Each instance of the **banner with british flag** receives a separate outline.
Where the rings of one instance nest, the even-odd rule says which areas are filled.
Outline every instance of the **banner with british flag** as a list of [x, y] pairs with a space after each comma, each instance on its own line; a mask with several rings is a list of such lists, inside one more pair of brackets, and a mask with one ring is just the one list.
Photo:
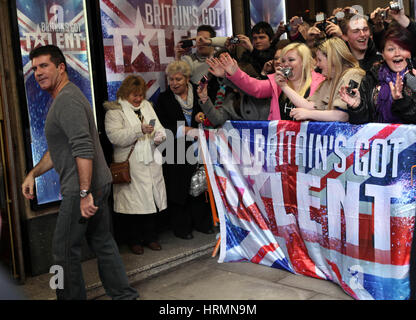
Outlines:
[[[92, 81], [90, 69], [84, 2], [83, 0], [37, 0], [35, 5], [33, 0], [17, 0], [16, 4], [21, 53], [30, 129], [30, 138], [33, 167], [38, 163], [47, 149], [46, 139], [44, 133], [44, 126], [47, 114], [52, 100], [50, 95], [46, 92], [41, 90], [34, 77], [29, 56], [30, 51], [37, 47], [50, 44], [58, 46], [65, 55], [69, 79], [79, 87], [90, 102], [94, 110], [94, 99], [92, 93]], [[38, 205], [57, 201], [61, 199], [59, 177], [54, 169], [36, 179], [36, 198]]]
[[220, 218], [221, 240], [220, 262], [248, 261], [286, 270], [294, 273], [332, 281], [355, 299], [408, 299], [410, 293], [409, 284], [409, 262], [415, 216], [415, 197], [412, 170], [416, 157], [416, 125], [378, 124], [354, 125], [339, 123], [277, 121], [241, 122], [227, 121], [221, 129], [205, 131], [206, 139], [202, 139], [202, 149]]
[[124, 79], [131, 74], [141, 75], [147, 83], [147, 100], [156, 101], [158, 94], [166, 89], [165, 72], [166, 66], [174, 60], [174, 45], [184, 38], [195, 37], [198, 25], [211, 25], [216, 31], [218, 36], [231, 36], [232, 32], [230, 0], [100, 0], [100, 10], [103, 34], [104, 54], [105, 58], [108, 96], [109, 100], [115, 100], [117, 90]]

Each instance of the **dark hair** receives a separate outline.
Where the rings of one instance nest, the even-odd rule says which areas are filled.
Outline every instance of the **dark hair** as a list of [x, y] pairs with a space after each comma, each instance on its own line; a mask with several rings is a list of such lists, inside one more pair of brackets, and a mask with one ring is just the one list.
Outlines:
[[216, 36], [216, 32], [213, 28], [212, 26], [208, 25], [202, 25], [197, 28], [197, 33], [201, 31], [206, 31], [210, 33], [211, 38], [215, 37]]
[[339, 26], [343, 34], [346, 35], [349, 29], [349, 22], [353, 19], [364, 19], [367, 23], [368, 26], [368, 21], [366, 17], [362, 15], [358, 14], [348, 13], [347, 12], [342, 20], [339, 20]]
[[274, 32], [270, 24], [264, 21], [260, 21], [262, 22], [258, 22], [251, 30], [251, 37], [255, 34], [264, 33], [268, 35], [271, 42], [273, 40], [274, 36]]
[[397, 23], [392, 23], [389, 27], [385, 33], [383, 38], [380, 44], [381, 51], [384, 51], [385, 46], [387, 41], [389, 40], [393, 42], [397, 45], [406, 50], [410, 51], [412, 56], [414, 55], [415, 51], [414, 38], [411, 33], [408, 29], [403, 27]]
[[65, 57], [60, 48], [54, 45], [44, 45], [46, 46], [41, 46], [34, 49], [30, 52], [29, 56], [30, 60], [32, 60], [37, 57], [44, 55], [50, 55], [50, 59], [54, 64], [57, 68], [62, 62], [65, 66], [65, 70], [67, 73], [67, 66]]

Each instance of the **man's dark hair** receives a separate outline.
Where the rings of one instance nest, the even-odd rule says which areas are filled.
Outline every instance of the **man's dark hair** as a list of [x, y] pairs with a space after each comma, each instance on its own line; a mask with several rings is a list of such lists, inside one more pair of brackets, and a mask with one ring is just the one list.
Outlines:
[[210, 33], [210, 37], [212, 38], [216, 36], [216, 32], [213, 28], [212, 26], [208, 25], [202, 25], [197, 28], [197, 32], [204, 31], [206, 31]]
[[65, 67], [65, 71], [67, 72], [67, 67], [66, 60], [60, 48], [54, 45], [44, 45], [46, 46], [41, 46], [34, 49], [30, 52], [29, 57], [31, 61], [32, 59], [44, 55], [50, 55], [50, 59], [55, 65], [57, 68], [59, 64], [64, 63]]
[[263, 33], [267, 34], [271, 42], [273, 40], [274, 36], [274, 32], [270, 24], [264, 21], [260, 21], [262, 22], [258, 22], [251, 30], [251, 37], [255, 34]]
[[366, 21], [368, 26], [368, 21], [365, 16], [358, 14], [347, 13], [342, 20], [339, 21], [339, 26], [341, 30], [344, 35], [348, 35], [347, 34], [349, 27], [349, 22], [353, 19], [363, 19]]

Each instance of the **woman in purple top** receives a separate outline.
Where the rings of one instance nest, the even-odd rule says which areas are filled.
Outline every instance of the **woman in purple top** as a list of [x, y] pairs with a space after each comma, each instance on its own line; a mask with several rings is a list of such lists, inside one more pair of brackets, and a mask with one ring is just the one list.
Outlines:
[[412, 79], [416, 82], [416, 78], [411, 79], [416, 72], [409, 64], [414, 53], [414, 39], [408, 30], [398, 25], [393, 25], [386, 32], [382, 44], [382, 54], [384, 61], [380, 64], [373, 66], [366, 74], [359, 89], [354, 89], [355, 95], [352, 96], [347, 93], [346, 87], [342, 87], [340, 91], [341, 98], [348, 104], [349, 122], [356, 124], [361, 124], [370, 122], [393, 123], [416, 123], [416, 86], [412, 91], [411, 86]]

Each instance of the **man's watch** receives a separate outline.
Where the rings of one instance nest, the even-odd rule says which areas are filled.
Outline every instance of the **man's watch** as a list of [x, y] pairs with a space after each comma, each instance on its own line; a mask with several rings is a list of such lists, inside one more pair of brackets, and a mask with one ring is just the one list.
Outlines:
[[80, 190], [80, 196], [81, 198], [85, 198], [92, 192], [89, 190]]

